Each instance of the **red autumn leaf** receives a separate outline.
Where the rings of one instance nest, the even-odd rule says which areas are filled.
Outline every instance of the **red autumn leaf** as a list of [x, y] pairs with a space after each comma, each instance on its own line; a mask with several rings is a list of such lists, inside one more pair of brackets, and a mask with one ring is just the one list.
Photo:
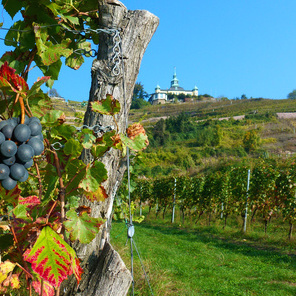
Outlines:
[[29, 208], [32, 209], [36, 206], [40, 204], [40, 200], [39, 199], [37, 196], [30, 196], [26, 198], [24, 198], [20, 196], [19, 199], [19, 204], [25, 205]]
[[14, 92], [20, 91], [24, 91], [25, 92], [29, 90], [28, 84], [26, 82], [22, 77], [17, 74], [15, 74], [15, 69], [12, 68], [8, 66], [8, 62], [6, 61], [0, 68], [0, 82], [6, 86], [10, 86]]

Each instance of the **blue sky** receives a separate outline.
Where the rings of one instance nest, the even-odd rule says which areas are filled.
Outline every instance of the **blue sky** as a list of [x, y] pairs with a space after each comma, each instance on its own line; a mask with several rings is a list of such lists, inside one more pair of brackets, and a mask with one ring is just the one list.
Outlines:
[[[138, 79], [144, 86], [147, 93], [152, 93], [157, 83], [162, 88], [168, 88], [173, 75], [174, 67], [176, 67], [180, 86], [190, 90], [196, 85], [199, 89], [200, 94], [208, 93], [214, 96], [226, 96], [230, 98], [240, 97], [243, 93], [250, 97], [259, 97], [279, 99], [286, 98], [288, 93], [296, 88], [296, 20], [295, 16], [296, 0], [229, 0], [225, 1], [217, 0], [200, 1], [196, 0], [179, 1], [173, 0], [127, 0], [122, 2], [131, 10], [144, 9], [153, 13], [160, 18], [160, 24], [148, 47], [143, 59]], [[90, 86], [90, 70], [93, 59], [89, 58], [80, 70], [74, 71], [64, 67], [59, 80], [54, 86], [63, 97], [74, 100], [87, 100]], [[0, 22], [4, 22], [4, 27], [10, 26], [9, 17], [0, 8]], [[35, 72], [30, 80], [31, 83], [42, 74]], [[4, 53], [3, 41], [0, 40], [0, 54]], [[4, 32], [0, 30], [0, 37], [5, 37]]]

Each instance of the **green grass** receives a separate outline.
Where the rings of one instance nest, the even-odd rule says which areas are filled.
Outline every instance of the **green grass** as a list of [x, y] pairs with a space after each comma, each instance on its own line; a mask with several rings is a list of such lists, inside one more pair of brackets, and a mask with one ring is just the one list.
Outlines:
[[[270, 234], [266, 236], [256, 229], [251, 233], [244, 235], [232, 226], [227, 228], [223, 231], [221, 225], [205, 226], [195, 225], [183, 227], [177, 224], [171, 225], [168, 220], [156, 219], [151, 213], [146, 220], [140, 224], [136, 224], [134, 240], [139, 250], [150, 279], [154, 295], [271, 295], [296, 295], [296, 256], [294, 250], [295, 242], [287, 242], [282, 236], [284, 231], [278, 231], [274, 238], [272, 233], [276, 233], [276, 226], [273, 230], [270, 225]], [[129, 267], [130, 265], [130, 253], [129, 244], [125, 247], [126, 239], [125, 225], [121, 222], [112, 222], [111, 242], [119, 252]], [[135, 295], [150, 295], [138, 258], [135, 253]], [[279, 243], [281, 239], [283, 243]]]

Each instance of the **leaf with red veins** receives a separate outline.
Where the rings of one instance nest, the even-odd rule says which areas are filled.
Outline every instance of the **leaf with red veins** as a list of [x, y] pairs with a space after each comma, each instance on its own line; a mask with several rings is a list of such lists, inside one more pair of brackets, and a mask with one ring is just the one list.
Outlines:
[[6, 201], [7, 202], [12, 203], [15, 207], [18, 203], [18, 200], [20, 196], [21, 190], [20, 190], [17, 185], [13, 190], [5, 190], [1, 185], [0, 188], [0, 199], [2, 199]]
[[[55, 295], [55, 291], [53, 286], [51, 285], [46, 281], [44, 281], [43, 284], [43, 295], [46, 296], [53, 296]], [[33, 287], [37, 294], [41, 295], [41, 281], [40, 281], [37, 280], [32, 282]]]
[[30, 209], [32, 209], [41, 203], [38, 197], [36, 196], [30, 196], [26, 198], [24, 198], [20, 196], [19, 199], [19, 204], [25, 205]]
[[35, 272], [42, 278], [47, 281], [56, 288], [60, 286], [62, 282], [70, 275], [74, 273], [78, 283], [79, 283], [81, 276], [82, 270], [80, 266], [79, 261], [73, 249], [54, 231], [48, 226], [45, 226], [42, 230], [38, 238], [30, 252], [26, 252], [23, 254], [24, 260], [30, 262], [33, 270]]

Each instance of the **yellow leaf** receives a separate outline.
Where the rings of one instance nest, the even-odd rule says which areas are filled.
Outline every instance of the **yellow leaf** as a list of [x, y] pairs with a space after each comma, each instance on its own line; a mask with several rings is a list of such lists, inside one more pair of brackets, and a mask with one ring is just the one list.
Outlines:
[[0, 283], [1, 283], [6, 279], [8, 274], [12, 271], [13, 271], [14, 268], [16, 264], [13, 263], [7, 260], [8, 261], [6, 261], [2, 263], [0, 263]]
[[17, 274], [13, 274], [12, 277], [12, 278], [10, 282], [11, 287], [14, 289], [19, 289], [20, 287], [20, 283], [19, 278]]

